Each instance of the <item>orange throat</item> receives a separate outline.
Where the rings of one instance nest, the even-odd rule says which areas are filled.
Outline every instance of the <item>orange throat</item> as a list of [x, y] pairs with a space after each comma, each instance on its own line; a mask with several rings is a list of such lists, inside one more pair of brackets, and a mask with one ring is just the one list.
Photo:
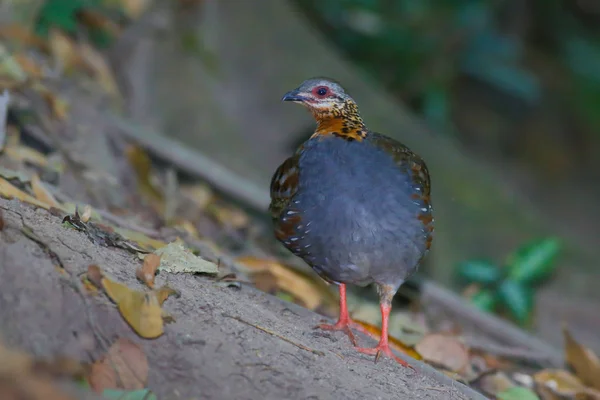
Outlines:
[[327, 117], [315, 115], [317, 122], [317, 128], [311, 138], [322, 136], [332, 135], [338, 137], [343, 138], [349, 141], [362, 141], [366, 136], [367, 130], [360, 117], [354, 118], [350, 118], [342, 116], [336, 117], [327, 116]]

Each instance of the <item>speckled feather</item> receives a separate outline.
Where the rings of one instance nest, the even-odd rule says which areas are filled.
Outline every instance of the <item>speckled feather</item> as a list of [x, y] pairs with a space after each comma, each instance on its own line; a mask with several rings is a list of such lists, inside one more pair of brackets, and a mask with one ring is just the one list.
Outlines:
[[356, 103], [342, 90], [343, 95], [329, 109], [311, 109], [317, 123], [315, 134], [298, 148], [294, 154], [282, 163], [273, 176], [270, 187], [272, 199], [270, 209], [275, 227], [275, 235], [289, 250], [306, 261], [317, 273], [329, 282], [365, 285], [373, 282], [390, 287], [394, 292], [414, 271], [432, 243], [433, 220], [430, 196], [430, 178], [425, 162], [407, 147], [394, 139], [368, 130], [360, 117]]

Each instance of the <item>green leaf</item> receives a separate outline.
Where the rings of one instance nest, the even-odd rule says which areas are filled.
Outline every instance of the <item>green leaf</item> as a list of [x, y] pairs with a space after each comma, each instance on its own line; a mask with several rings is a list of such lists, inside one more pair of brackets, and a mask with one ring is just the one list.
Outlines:
[[479, 309], [485, 312], [490, 312], [494, 311], [497, 301], [497, 297], [494, 292], [488, 289], [483, 289], [472, 296], [470, 300], [473, 305]]
[[501, 392], [496, 395], [498, 400], [541, 400], [534, 392], [527, 388], [523, 387], [512, 387]]
[[47, 36], [50, 28], [55, 25], [68, 33], [75, 33], [77, 24], [76, 17], [76, 13], [88, 3], [84, 0], [47, 0], [40, 10], [36, 27], [36, 33], [43, 36]]
[[525, 284], [530, 284], [542, 280], [551, 274], [557, 265], [554, 262], [560, 250], [560, 241], [556, 238], [551, 237], [534, 241], [527, 244], [516, 250], [513, 254], [509, 256], [507, 265], [509, 278], [515, 281]]
[[498, 297], [501, 303], [520, 324], [524, 324], [529, 319], [533, 306], [533, 291], [531, 288], [511, 279], [507, 279], [502, 282], [498, 288]]
[[112, 400], [157, 400], [157, 396], [148, 389], [143, 389], [131, 391], [120, 390], [114, 389], [105, 389], [102, 394], [102, 396]]
[[471, 283], [477, 283], [487, 285], [491, 285], [497, 282], [501, 278], [502, 272], [498, 266], [487, 260], [470, 260], [460, 263], [458, 266], [458, 272], [460, 277]]

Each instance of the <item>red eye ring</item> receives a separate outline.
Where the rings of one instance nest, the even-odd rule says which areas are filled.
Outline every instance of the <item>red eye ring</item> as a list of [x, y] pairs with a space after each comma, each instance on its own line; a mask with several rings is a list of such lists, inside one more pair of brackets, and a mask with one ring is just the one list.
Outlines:
[[318, 87], [313, 90], [314, 94], [319, 97], [325, 97], [329, 92], [328, 88], [324, 86], [320, 86], [322, 87]]

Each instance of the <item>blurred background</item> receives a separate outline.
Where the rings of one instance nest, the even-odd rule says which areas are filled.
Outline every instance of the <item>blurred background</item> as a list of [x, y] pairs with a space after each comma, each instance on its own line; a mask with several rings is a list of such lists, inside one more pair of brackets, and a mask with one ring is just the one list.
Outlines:
[[[589, 0], [260, 0], [94, 1], [90, 0], [4, 1], [2, 16], [27, 24], [33, 24], [42, 36], [54, 25], [91, 39], [108, 59], [123, 96], [122, 109], [136, 122], [176, 140], [233, 171], [259, 193], [245, 206], [258, 215], [268, 207], [268, 184], [274, 170], [312, 131], [315, 123], [302, 108], [280, 103], [281, 96], [311, 76], [327, 76], [338, 80], [355, 99], [369, 128], [402, 141], [425, 158], [432, 176], [436, 231], [432, 251], [421, 271], [423, 276], [470, 298], [482, 309], [498, 312], [541, 334], [547, 341], [560, 342], [560, 322], [576, 326], [585, 341], [600, 349], [600, 290], [600, 246], [600, 2]], [[80, 27], [82, 12], [88, 16], [85, 33]], [[94, 20], [92, 10], [106, 17]]]

